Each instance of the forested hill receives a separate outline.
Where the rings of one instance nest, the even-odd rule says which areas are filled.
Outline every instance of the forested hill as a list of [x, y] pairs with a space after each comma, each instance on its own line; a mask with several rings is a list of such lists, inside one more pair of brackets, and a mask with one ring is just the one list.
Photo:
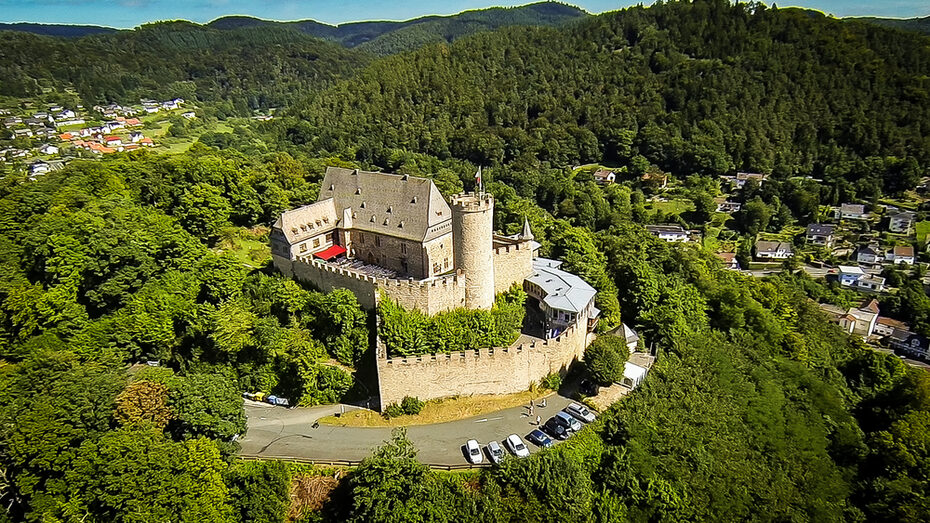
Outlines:
[[930, 35], [930, 16], [920, 18], [898, 19], [886, 18], [868, 17], [854, 18], [850, 20], [859, 20], [884, 26], [899, 29], [918, 32]]
[[369, 60], [369, 55], [286, 28], [268, 27], [222, 31], [186, 22], [165, 22], [142, 26], [136, 30], [88, 36], [78, 39], [53, 38], [18, 32], [0, 32], [0, 95], [27, 96], [37, 94], [43, 86], [65, 87], [72, 86], [78, 91], [87, 106], [102, 102], [136, 102], [141, 98], [168, 98], [172, 97], [215, 102], [221, 112], [243, 114], [254, 108], [282, 106], [305, 95], [307, 91], [320, 88], [336, 78], [349, 75]]
[[112, 33], [119, 30], [113, 28], [100, 26], [86, 25], [52, 24], [22, 23], [0, 23], [0, 31], [17, 31], [47, 36], [64, 37], [74, 38], [103, 33]]
[[338, 42], [348, 47], [359, 47], [377, 54], [384, 55], [416, 49], [426, 44], [451, 41], [480, 31], [486, 31], [508, 26], [555, 26], [586, 17], [588, 13], [576, 7], [556, 2], [541, 2], [512, 8], [497, 7], [466, 11], [452, 16], [427, 16], [405, 21], [369, 21], [330, 25], [310, 20], [291, 22], [277, 22], [242, 16], [223, 17], [208, 24], [211, 28], [224, 29], [277, 26], [291, 27], [308, 34]]
[[[670, 172], [716, 174], [747, 168], [783, 176], [796, 174], [843, 175], [856, 171], [862, 159], [870, 157], [911, 158], [923, 165], [930, 163], [930, 81], [930, 39], [869, 24], [832, 19], [805, 11], [708, 0], [637, 7], [598, 16], [562, 29], [514, 28], [375, 62], [358, 77], [311, 96], [291, 112], [292, 118], [279, 123], [281, 134], [300, 147], [314, 151], [352, 151], [359, 159], [376, 161], [383, 150], [399, 149], [460, 158], [487, 165], [509, 164], [526, 170], [544, 162], [560, 166], [604, 160], [624, 164], [639, 154]], [[895, 175], [865, 170], [855, 177]]]

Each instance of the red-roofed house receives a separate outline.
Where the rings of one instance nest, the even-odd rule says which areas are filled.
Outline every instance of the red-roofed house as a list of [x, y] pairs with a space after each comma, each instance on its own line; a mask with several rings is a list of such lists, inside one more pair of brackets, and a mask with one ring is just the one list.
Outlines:
[[120, 137], [116, 136], [107, 136], [104, 138], [104, 142], [107, 146], [116, 145], [121, 145], [122, 141]]
[[152, 139], [147, 137], [142, 139], [138, 142], [143, 146], [145, 146], [150, 147], [155, 145]]
[[141, 121], [136, 118], [130, 118], [125, 120], [125, 124], [128, 126], [138, 126], [142, 125]]
[[59, 135], [59, 138], [63, 141], [69, 141], [73, 139], [74, 137], [75, 136], [70, 133], [64, 133]]

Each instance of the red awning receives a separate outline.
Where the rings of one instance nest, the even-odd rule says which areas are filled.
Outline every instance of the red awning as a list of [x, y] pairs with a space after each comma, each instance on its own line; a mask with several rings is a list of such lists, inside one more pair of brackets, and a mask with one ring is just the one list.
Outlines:
[[347, 250], [343, 247], [338, 245], [334, 245], [320, 252], [314, 254], [313, 256], [321, 259], [327, 261], [337, 256], [344, 254]]

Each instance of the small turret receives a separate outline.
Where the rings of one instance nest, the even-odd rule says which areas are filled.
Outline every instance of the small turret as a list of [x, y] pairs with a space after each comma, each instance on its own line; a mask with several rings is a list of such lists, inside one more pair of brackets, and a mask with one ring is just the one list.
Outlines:
[[528, 219], [525, 217], [522, 231], [519, 236], [519, 239], [526, 241], [534, 239], [530, 226]]

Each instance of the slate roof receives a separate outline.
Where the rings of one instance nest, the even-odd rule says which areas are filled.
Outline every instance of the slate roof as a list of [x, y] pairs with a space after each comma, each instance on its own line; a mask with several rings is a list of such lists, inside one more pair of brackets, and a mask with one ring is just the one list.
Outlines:
[[288, 242], [292, 245], [307, 238], [314, 237], [334, 229], [337, 223], [337, 216], [332, 198], [283, 212], [274, 225], [274, 229], [280, 229], [284, 234]]
[[420, 242], [427, 241], [451, 231], [451, 209], [431, 179], [411, 176], [357, 170], [333, 167], [328, 167], [321, 186], [319, 200], [333, 199], [336, 216], [342, 216], [345, 209], [351, 209], [353, 229], [393, 236]]
[[835, 229], [835, 225], [814, 223], [807, 226], [807, 235], [828, 236], [833, 235]]
[[581, 313], [594, 298], [596, 290], [579, 277], [558, 268], [561, 262], [538, 257], [533, 262], [533, 273], [527, 280], [541, 288], [545, 294], [543, 301], [549, 308], [576, 313]]
[[793, 252], [793, 249], [790, 243], [786, 242], [770, 241], [759, 240], [755, 244], [756, 252]]
[[679, 225], [646, 225], [645, 227], [650, 233], [657, 234], [663, 233], [684, 234], [688, 232]]

